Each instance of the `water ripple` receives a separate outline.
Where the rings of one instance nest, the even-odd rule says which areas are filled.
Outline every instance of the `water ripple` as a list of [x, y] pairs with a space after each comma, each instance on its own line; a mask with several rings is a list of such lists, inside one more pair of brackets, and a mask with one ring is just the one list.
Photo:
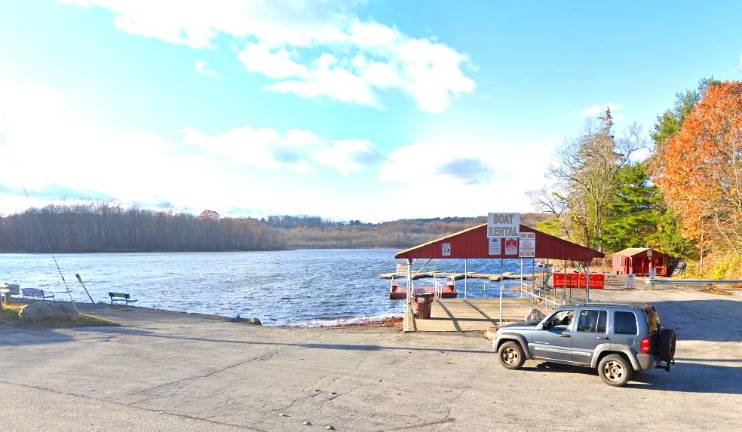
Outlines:
[[[231, 317], [239, 313], [244, 317], [258, 317], [267, 325], [320, 325], [401, 314], [402, 302], [388, 300], [389, 281], [377, 279], [378, 274], [391, 271], [395, 268], [394, 249], [366, 249], [362, 250], [308, 250], [264, 252], [76, 254], [59, 254], [58, 259], [76, 301], [89, 301], [73, 275], [79, 272], [96, 302], [108, 302], [108, 291], [127, 292], [140, 301], [136, 305], [172, 310], [213, 314]], [[39, 254], [0, 254], [0, 282], [13, 282], [25, 287], [34, 287], [62, 293], [64, 288], [49, 255]], [[469, 280], [468, 297], [498, 296], [497, 283]], [[469, 260], [469, 271], [499, 273], [499, 260]], [[426, 269], [463, 272], [463, 262], [441, 260], [428, 265]], [[505, 271], [519, 272], [519, 262], [506, 260]], [[463, 294], [463, 280], [457, 281], [457, 289]], [[426, 283], [418, 280], [418, 286]], [[67, 294], [56, 294], [64, 298]]]

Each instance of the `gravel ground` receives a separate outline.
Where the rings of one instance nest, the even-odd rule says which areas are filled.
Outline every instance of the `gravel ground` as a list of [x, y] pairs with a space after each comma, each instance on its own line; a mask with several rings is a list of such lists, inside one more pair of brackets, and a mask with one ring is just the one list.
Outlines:
[[682, 289], [665, 289], [656, 291], [593, 291], [594, 301], [651, 301], [662, 314], [664, 324], [678, 331], [677, 363], [670, 374], [658, 369], [641, 374], [625, 388], [606, 387], [592, 370], [527, 362], [525, 369], [510, 372], [498, 366], [489, 342], [477, 334], [401, 334], [393, 328], [270, 328], [231, 323], [210, 317], [139, 309], [126, 312], [97, 305], [88, 309], [122, 324], [118, 327], [53, 328], [37, 326], [0, 325], [0, 431], [134, 430], [140, 431], [243, 430], [288, 431], [325, 430], [327, 426], [350, 431], [393, 430], [447, 431], [553, 430], [742, 430], [742, 295], [723, 296]]

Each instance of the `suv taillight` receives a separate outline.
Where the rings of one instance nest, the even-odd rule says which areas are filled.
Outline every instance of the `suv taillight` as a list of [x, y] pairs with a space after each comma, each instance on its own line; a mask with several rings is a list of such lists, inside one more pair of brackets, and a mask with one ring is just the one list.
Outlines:
[[650, 339], [651, 338], [647, 337], [641, 340], [640, 344], [640, 348], [642, 353], [649, 354], [650, 352]]

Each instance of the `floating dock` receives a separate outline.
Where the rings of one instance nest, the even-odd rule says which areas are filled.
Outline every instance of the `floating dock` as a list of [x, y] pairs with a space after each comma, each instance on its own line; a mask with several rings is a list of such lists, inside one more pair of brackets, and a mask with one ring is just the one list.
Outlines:
[[[499, 315], [500, 298], [471, 298], [465, 299], [458, 298], [454, 299], [437, 299], [433, 301], [430, 319], [414, 319], [415, 331], [437, 332], [485, 331], [500, 324]], [[503, 308], [503, 323], [509, 323], [523, 321], [532, 305], [526, 298], [502, 298]]]
[[[431, 294], [443, 298], [454, 298], [458, 297], [458, 293], [453, 285], [445, 285], [440, 287], [439, 292], [434, 286], [422, 287], [416, 287], [414, 290], [415, 297], [421, 294]], [[402, 300], [406, 299], [407, 293], [407, 289], [404, 287], [400, 287], [395, 285], [390, 288], [390, 299], [395, 300]]]
[[[461, 280], [465, 278], [470, 279], [485, 279], [496, 282], [500, 281], [503, 278], [507, 280], [520, 280], [520, 273], [506, 272], [502, 274], [494, 274], [470, 272], [466, 273], [453, 273], [432, 271], [434, 272], [414, 272], [411, 279], [415, 280], [427, 278], [439, 278], [446, 279]], [[379, 275], [379, 278], [384, 279], [406, 279], [407, 275], [402, 273], [392, 273], [383, 273]], [[530, 280], [534, 278], [534, 275], [523, 273], [523, 280]], [[540, 276], [536, 273], [535, 278]]]

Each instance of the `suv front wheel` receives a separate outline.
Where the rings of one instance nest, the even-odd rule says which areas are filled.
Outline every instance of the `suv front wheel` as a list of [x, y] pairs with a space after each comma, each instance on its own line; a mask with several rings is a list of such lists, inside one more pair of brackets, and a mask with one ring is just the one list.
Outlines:
[[525, 360], [524, 353], [519, 343], [512, 341], [505, 341], [500, 347], [498, 351], [498, 360], [502, 366], [508, 369], [519, 369], [523, 364]]
[[610, 354], [601, 359], [598, 366], [598, 372], [602, 380], [607, 384], [613, 386], [625, 386], [631, 378], [632, 370], [632, 366], [625, 357], [617, 354]]

